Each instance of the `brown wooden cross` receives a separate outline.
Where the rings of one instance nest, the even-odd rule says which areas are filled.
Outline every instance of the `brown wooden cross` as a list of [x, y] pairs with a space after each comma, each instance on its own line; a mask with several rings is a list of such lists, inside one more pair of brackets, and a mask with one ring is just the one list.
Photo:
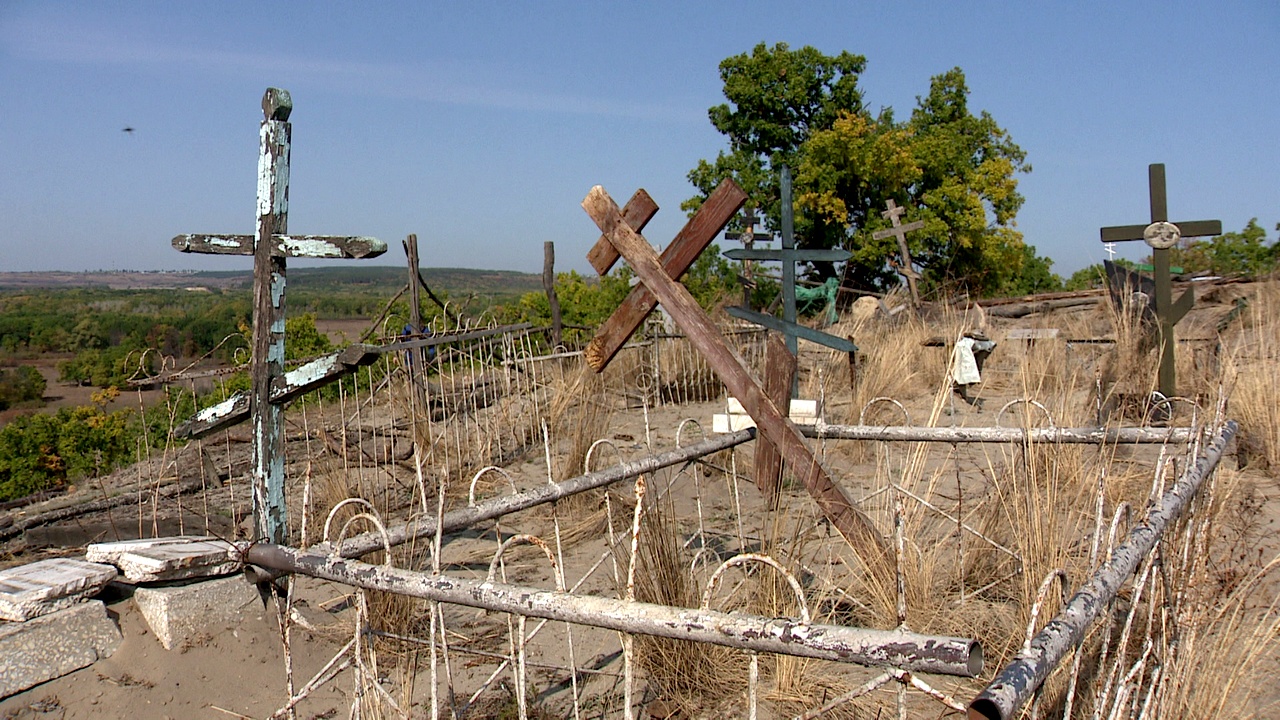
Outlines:
[[1194, 304], [1194, 289], [1188, 288], [1175, 303], [1172, 299], [1172, 283], [1170, 267], [1170, 250], [1181, 237], [1218, 236], [1222, 233], [1221, 220], [1180, 222], [1176, 224], [1168, 222], [1165, 168], [1163, 164], [1150, 164], [1149, 169], [1149, 189], [1151, 224], [1102, 227], [1100, 233], [1102, 243], [1138, 240], [1144, 240], [1152, 249], [1155, 283], [1154, 305], [1158, 323], [1158, 339], [1160, 348], [1159, 391], [1168, 398], [1176, 395], [1176, 375], [1174, 326]]
[[[726, 239], [741, 241], [744, 249], [749, 251], [753, 249], [756, 241], [767, 242], [772, 240], [773, 234], [756, 232], [755, 228], [760, 219], [755, 210], [744, 211], [742, 218], [743, 230], [739, 232], [734, 231], [723, 233]], [[751, 294], [756, 285], [754, 277], [752, 260], [746, 259], [741, 261], [743, 271], [739, 278], [743, 288], [743, 296], [742, 307], [752, 310]]]
[[291, 97], [285, 89], [269, 88], [262, 99], [264, 118], [260, 131], [256, 230], [254, 235], [180, 235], [172, 239], [173, 248], [188, 253], [252, 255], [254, 259], [254, 302], [250, 408], [253, 442], [253, 492], [256, 541], [285, 544], [288, 532], [285, 498], [283, 403], [274, 400], [271, 393], [284, 383], [284, 348], [286, 257], [325, 258], [372, 258], [386, 252], [386, 243], [371, 237], [292, 236], [286, 234], [288, 209]]
[[873, 232], [872, 237], [877, 240], [892, 236], [896, 236], [899, 247], [901, 259], [901, 265], [898, 270], [907, 282], [913, 306], [918, 307], [920, 303], [917, 284], [920, 274], [914, 270], [910, 253], [906, 240], [906, 232], [923, 228], [923, 221], [915, 221], [904, 225], [900, 224], [900, 217], [905, 211], [904, 207], [897, 206], [896, 201], [892, 198], [887, 201], [887, 210], [880, 214], [891, 222], [892, 228]]
[[[774, 445], [783, 459], [807, 489], [831, 523], [859, 553], [865, 563], [880, 571], [889, 559], [882, 536], [814, 457], [797, 428], [754, 378], [686, 288], [676, 280], [745, 202], [745, 193], [731, 180], [724, 180], [659, 258], [646, 239], [636, 232], [604, 188], [595, 186], [581, 204], [617, 253], [628, 262], [640, 281], [631, 294], [647, 298], [635, 305], [624, 302], [605, 323], [591, 346], [609, 331], [610, 338], [602, 342], [605, 348], [612, 347], [620, 335], [623, 342], [638, 326], [659, 301], [756, 423], [763, 440]], [[588, 348], [588, 362], [599, 373], [612, 356]], [[668, 255], [681, 258], [679, 263], [668, 261]]]

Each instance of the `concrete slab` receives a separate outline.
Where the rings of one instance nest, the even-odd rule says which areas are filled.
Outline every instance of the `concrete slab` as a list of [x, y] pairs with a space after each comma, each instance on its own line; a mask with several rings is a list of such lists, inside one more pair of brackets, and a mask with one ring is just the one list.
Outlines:
[[[755, 420], [745, 413], [745, 409], [737, 398], [729, 397], [727, 401], [727, 413], [721, 413], [713, 414], [713, 432], [718, 433], [736, 432], [744, 429], [756, 427]], [[816, 425], [820, 417], [817, 400], [792, 399], [790, 404], [789, 417], [794, 424], [801, 425]]]
[[19, 622], [58, 611], [79, 603], [85, 598], [96, 594], [118, 575], [114, 567], [71, 558], [52, 558], [0, 571], [0, 619]]
[[177, 536], [173, 537], [145, 539], [93, 544], [88, 546], [85, 556], [91, 561], [111, 564], [119, 568], [127, 582], [133, 583], [156, 582], [225, 575], [239, 570], [242, 566], [236, 546], [231, 543], [211, 537], [197, 536]]
[[0, 698], [9, 696], [36, 685], [68, 674], [112, 655], [121, 643], [121, 635], [115, 623], [108, 616], [103, 602], [93, 600], [80, 602], [69, 608], [20, 623], [0, 623]]
[[244, 609], [259, 600], [258, 590], [240, 575], [178, 586], [138, 588], [134, 595], [134, 601], [162, 647], [170, 651], [203, 633], [212, 633], [238, 623]]

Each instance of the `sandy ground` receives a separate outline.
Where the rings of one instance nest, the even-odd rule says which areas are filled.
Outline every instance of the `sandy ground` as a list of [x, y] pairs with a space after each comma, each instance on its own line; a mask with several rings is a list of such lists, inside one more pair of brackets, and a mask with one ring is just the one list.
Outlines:
[[[148, 630], [126, 592], [110, 594], [108, 606], [125, 639], [113, 657], [0, 702], [0, 718], [79, 718], [83, 717], [180, 718], [267, 717], [286, 701], [284, 664], [275, 611], [253, 605], [236, 625], [224, 627], [170, 652], [163, 650]], [[349, 638], [357, 610], [348, 587], [307, 579], [297, 582], [298, 613], [317, 631], [296, 630], [294, 659], [296, 684], [306, 681]], [[475, 689], [496, 667], [492, 654], [507, 652], [507, 617], [451, 605], [446, 611], [453, 662], [449, 669], [459, 689]], [[582, 677], [583, 695], [592, 699], [584, 717], [614, 717], [620, 702], [618, 639], [614, 633], [574, 627], [575, 663], [598, 671]], [[692, 416], [708, 428], [719, 401], [653, 411], [647, 421], [639, 409], [616, 413], [606, 433], [627, 458], [645, 453], [646, 435], [658, 451], [673, 448], [679, 420]], [[536, 701], [560, 716], [568, 713], [568, 660], [563, 627], [552, 623], [532, 648], [528, 684], [543, 693]], [[700, 488], [701, 507], [696, 509], [723, 538], [736, 535], [735, 518], [745, 518], [748, 526], [765, 515], [760, 495], [748, 482], [735, 489], [720, 476], [708, 475]], [[487, 525], [452, 540], [443, 553], [449, 572], [481, 579], [493, 554], [494, 540], [481, 538], [493, 525]], [[354, 686], [349, 671], [298, 706], [298, 718], [346, 717], [351, 707]], [[828, 462], [840, 468], [841, 480], [859, 497], [878, 483], [873, 458], [857, 459], [836, 444], [827, 443]], [[411, 680], [391, 669], [390, 655], [409, 653], [408, 645], [392, 643], [385, 648], [383, 687], [399, 698], [407, 682], [413, 682], [412, 702], [421, 702], [430, 683], [423, 651], [417, 654], [418, 675]], [[107, 533], [105, 520], [86, 518], [60, 540], [50, 531], [25, 556], [64, 552], [49, 545], [75, 546]], [[566, 549], [565, 568], [570, 585], [602, 558], [603, 539], [598, 531]], [[512, 554], [509, 580], [548, 588], [553, 583], [544, 558], [527, 548]], [[506, 670], [471, 717], [510, 717], [511, 674]], [[994, 426], [996, 410], [1011, 397], [990, 393], [982, 410], [959, 405], [951, 418], [959, 425]], [[548, 511], [540, 510], [503, 520], [503, 529], [555, 536]], [[545, 462], [539, 451], [507, 468], [522, 488], [545, 482]], [[670, 490], [684, 522], [692, 522], [698, 497], [687, 475]], [[787, 488], [782, 506], [795, 509], [790, 521], [814, 524], [812, 504], [801, 488]], [[1258, 475], [1255, 479], [1265, 518], [1280, 518], [1280, 497], [1274, 480]], [[588, 578], [580, 591], [613, 594], [614, 581], [607, 563]], [[564, 518], [566, 527], [583, 522], [596, 508], [577, 506]], [[219, 521], [217, 532], [230, 534], [245, 526], [236, 515]], [[830, 401], [830, 412], [842, 420], [857, 413], [837, 399]], [[324, 328], [353, 341], [364, 326]], [[907, 405], [914, 419], [926, 416], [928, 397]], [[410, 712], [415, 718], [428, 716], [418, 704]], [[242, 482], [238, 491], [242, 508], [248, 506]], [[1270, 553], [1280, 538], [1265, 540]], [[940, 706], [930, 705], [930, 716], [937, 716]], [[980, 480], [966, 480], [966, 487], [976, 487]], [[745, 463], [749, 450], [736, 455]], [[135, 519], [125, 510], [129, 526]]]

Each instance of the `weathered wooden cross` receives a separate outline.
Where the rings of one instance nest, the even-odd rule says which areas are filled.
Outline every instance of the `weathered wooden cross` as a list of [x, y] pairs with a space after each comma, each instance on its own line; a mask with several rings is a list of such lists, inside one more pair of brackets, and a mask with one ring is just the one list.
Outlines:
[[1170, 250], [1181, 237], [1194, 237], [1220, 235], [1222, 231], [1221, 221], [1215, 220], [1180, 222], [1176, 224], [1168, 222], [1165, 168], [1163, 164], [1150, 164], [1149, 169], [1150, 224], [1106, 227], [1100, 229], [1102, 243], [1138, 240], [1144, 240], [1152, 249], [1155, 283], [1154, 305], [1158, 323], [1157, 335], [1160, 349], [1159, 391], [1168, 398], [1176, 395], [1176, 375], [1174, 326], [1189, 310], [1194, 302], [1194, 289], [1188, 288], [1175, 302], [1172, 298], [1172, 284], [1170, 268]]
[[858, 350], [850, 340], [825, 333], [800, 324], [797, 320], [796, 299], [796, 264], [800, 262], [823, 261], [835, 262], [849, 259], [851, 253], [841, 249], [796, 249], [794, 239], [794, 212], [790, 167], [782, 166], [781, 174], [782, 249], [731, 249], [723, 254], [727, 257], [738, 260], [782, 261], [783, 319], [779, 319], [771, 315], [739, 307], [726, 307], [726, 313], [781, 333], [785, 336], [787, 349], [794, 355], [798, 352], [798, 337], [847, 353], [853, 353]]
[[291, 97], [285, 89], [269, 88], [261, 101], [265, 117], [261, 125], [257, 199], [257, 221], [255, 235], [180, 235], [172, 239], [172, 246], [181, 252], [244, 255], [254, 255], [254, 306], [251, 372], [252, 390], [249, 400], [253, 442], [253, 492], [256, 541], [278, 544], [286, 543], [288, 530], [284, 488], [284, 435], [283, 414], [285, 303], [286, 257], [325, 258], [373, 258], [387, 251], [384, 241], [368, 237], [300, 236], [286, 235], [287, 227], [291, 126], [288, 119], [292, 109]]
[[[756, 422], [763, 441], [772, 444], [836, 528], [859, 553], [868, 566], [881, 570], [888, 558], [881, 535], [821, 466], [784, 410], [788, 400], [784, 388], [777, 400], [763, 389], [678, 279], [747, 199], [744, 192], [732, 180], [724, 180], [660, 256], [634, 228], [634, 223], [601, 187], [595, 186], [581, 204], [604, 235], [596, 242], [611, 245], [615, 259], [620, 253], [641, 281], [602, 327], [586, 351], [586, 360], [597, 373], [603, 370], [617, 349], [637, 329], [659, 301], [732, 394]], [[593, 248], [592, 255], [607, 254]]]
[[905, 211], [904, 207], [897, 206], [895, 200], [891, 198], [887, 202], [887, 210], [880, 214], [892, 223], [892, 228], [877, 231], [872, 234], [873, 239], [878, 240], [892, 236], [896, 237], [900, 249], [901, 264], [898, 271], [907, 281], [913, 307], [919, 307], [920, 303], [917, 284], [920, 274], [914, 270], [910, 253], [906, 240], [906, 232], [923, 228], [924, 222], [918, 220], [904, 225], [900, 224], [900, 217]]
[[[759, 221], [759, 217], [753, 209], [743, 212], [743, 230], [739, 232], [731, 231], [724, 234], [725, 239], [741, 241], [745, 250], [753, 249], [755, 242], [767, 242], [772, 240], [773, 235], [769, 233], [760, 233], [755, 231], [755, 226]], [[751, 310], [751, 294], [756, 285], [753, 272], [753, 264], [751, 260], [741, 260], [743, 272], [739, 279], [743, 286], [743, 296], [742, 307]]]

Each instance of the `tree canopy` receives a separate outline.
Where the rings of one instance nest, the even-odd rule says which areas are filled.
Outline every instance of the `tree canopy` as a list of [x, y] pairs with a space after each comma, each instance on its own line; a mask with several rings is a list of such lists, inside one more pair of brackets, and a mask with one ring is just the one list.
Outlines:
[[1268, 245], [1265, 229], [1259, 225], [1256, 217], [1250, 219], [1241, 232], [1227, 232], [1209, 239], [1197, 239], [1173, 250], [1171, 262], [1182, 267], [1185, 273], [1208, 272], [1220, 275], [1261, 275], [1274, 270], [1280, 257], [1280, 240]]
[[[873, 115], [865, 108], [858, 82], [867, 58], [846, 52], [830, 57], [811, 47], [792, 50], [783, 42], [770, 47], [762, 42], [750, 52], [725, 59], [719, 67], [727, 102], [709, 109], [710, 122], [729, 139], [729, 147], [712, 161], [702, 160], [687, 176], [702, 194], [684, 204], [691, 210], [725, 177], [733, 177], [763, 212], [771, 229], [780, 228], [779, 167], [786, 163], [795, 169], [796, 239], [799, 247], [845, 247], [854, 255], [843, 271], [843, 285], [880, 290], [899, 283], [889, 262], [898, 252], [895, 238], [873, 239], [874, 232], [891, 226], [881, 215], [890, 199], [909, 209], [902, 222], [922, 220], [925, 227], [907, 236], [913, 260], [923, 271], [926, 288], [948, 288], [988, 295], [1056, 282], [1047, 261], [1025, 245], [1013, 222], [1024, 200], [1017, 190], [1016, 173], [1030, 171], [1025, 154], [986, 111], [973, 115], [968, 106], [969, 92], [962, 69], [956, 67], [933, 78], [927, 95], [918, 98], [909, 120], [897, 121], [891, 108]], [[832, 274], [834, 267], [816, 268], [819, 276]], [[1023, 279], [1024, 268], [1036, 277]]]

